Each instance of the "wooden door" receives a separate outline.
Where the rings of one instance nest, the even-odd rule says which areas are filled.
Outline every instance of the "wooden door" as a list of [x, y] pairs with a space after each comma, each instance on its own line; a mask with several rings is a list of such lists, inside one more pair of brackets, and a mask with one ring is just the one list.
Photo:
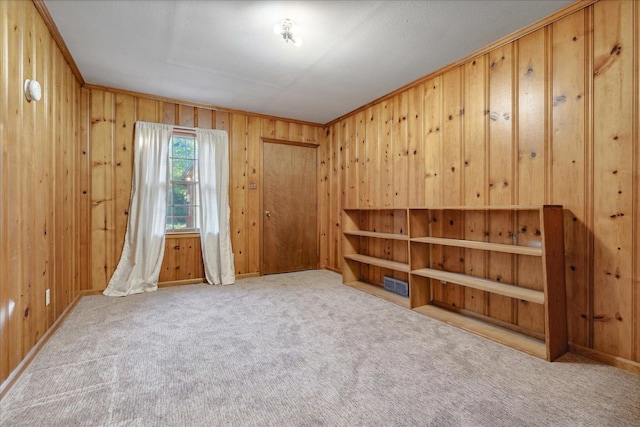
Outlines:
[[262, 222], [263, 239], [263, 251], [262, 274], [269, 274], [313, 269], [317, 268], [317, 245], [316, 148], [312, 147], [263, 142], [263, 215]]

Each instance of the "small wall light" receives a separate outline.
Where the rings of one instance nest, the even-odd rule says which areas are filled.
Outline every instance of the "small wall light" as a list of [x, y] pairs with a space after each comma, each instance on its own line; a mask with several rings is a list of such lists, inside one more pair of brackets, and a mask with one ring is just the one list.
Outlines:
[[42, 95], [41, 88], [40, 84], [35, 80], [26, 79], [24, 84], [24, 88], [25, 96], [28, 101], [34, 100], [35, 101], [39, 101]]

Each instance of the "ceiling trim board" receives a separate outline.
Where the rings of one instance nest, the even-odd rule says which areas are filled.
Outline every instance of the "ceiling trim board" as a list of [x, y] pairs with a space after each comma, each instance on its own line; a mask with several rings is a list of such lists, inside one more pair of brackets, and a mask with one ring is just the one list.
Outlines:
[[534, 23], [512, 33], [460, 59], [403, 86], [331, 121], [325, 124], [324, 127], [329, 127], [353, 115], [365, 110], [370, 107], [380, 103], [408, 90], [426, 82], [474, 59], [519, 39], [529, 34], [555, 22], [573, 13], [586, 8], [601, 0], [576, 0], [575, 2], [544, 18]]
[[85, 83], [84, 79], [58, 29], [43, 0], [31, 0], [36, 9], [39, 13], [67, 63], [71, 69], [75, 77], [82, 87]]
[[116, 93], [124, 94], [136, 97], [176, 104], [192, 107], [208, 109], [216, 111], [225, 112], [235, 114], [251, 115], [251, 116], [274, 120], [279, 120], [313, 127], [324, 128], [323, 124], [294, 119], [268, 115], [265, 114], [226, 108], [213, 105], [188, 101], [133, 91], [122, 89], [114, 88], [91, 84], [84, 84], [82, 87], [89, 90], [93, 89]]

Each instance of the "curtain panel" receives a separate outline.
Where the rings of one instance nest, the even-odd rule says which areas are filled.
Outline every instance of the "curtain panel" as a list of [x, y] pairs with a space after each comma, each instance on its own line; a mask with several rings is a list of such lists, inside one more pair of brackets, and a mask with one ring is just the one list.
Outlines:
[[168, 152], [173, 130], [173, 126], [146, 122], [137, 122], [135, 127], [134, 148], [134, 172], [132, 182], [131, 200], [124, 245], [120, 261], [103, 294], [109, 296], [123, 296], [156, 290], [164, 253], [166, 212], [168, 188]]
[[230, 229], [229, 186], [229, 150], [228, 135], [226, 131], [202, 129], [196, 128], [196, 135], [198, 146], [198, 150], [200, 201], [200, 230], [202, 253], [206, 279], [209, 284], [217, 284], [228, 285], [235, 283], [234, 258], [231, 243]]

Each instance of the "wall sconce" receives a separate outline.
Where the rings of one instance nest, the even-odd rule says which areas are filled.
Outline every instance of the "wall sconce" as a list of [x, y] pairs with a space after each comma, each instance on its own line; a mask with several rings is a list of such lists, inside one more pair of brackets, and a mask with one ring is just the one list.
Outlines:
[[299, 35], [296, 35], [300, 30], [298, 26], [293, 23], [290, 19], [286, 19], [277, 24], [274, 27], [274, 33], [282, 36], [286, 43], [290, 41], [297, 47], [301, 46], [303, 41]]
[[26, 79], [24, 85], [24, 90], [26, 99], [30, 102], [31, 100], [38, 101], [40, 100], [42, 95], [41, 88], [40, 84], [35, 80]]

